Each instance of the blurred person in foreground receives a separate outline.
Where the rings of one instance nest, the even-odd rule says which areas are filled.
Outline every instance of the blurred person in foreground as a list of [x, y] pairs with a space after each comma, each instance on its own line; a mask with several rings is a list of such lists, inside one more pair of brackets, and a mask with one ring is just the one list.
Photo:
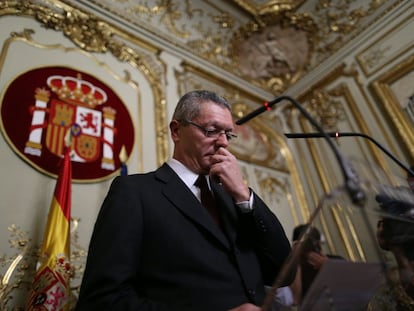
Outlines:
[[411, 306], [410, 310], [414, 310], [414, 201], [414, 197], [410, 181], [411, 176], [408, 176], [408, 182], [410, 187], [406, 187], [384, 188], [384, 191], [375, 197], [384, 216], [378, 221], [377, 228], [377, 238], [379, 245], [383, 250], [391, 252], [394, 258], [398, 268], [399, 280], [399, 285], [403, 290], [404, 293], [400, 293], [396, 296], [398, 303], [403, 303], [407, 306]]
[[[174, 147], [172, 158], [155, 171], [144, 174], [117, 177], [113, 182], [102, 206], [96, 222], [90, 244], [86, 267], [76, 311], [110, 310], [115, 311], [141, 310], [202, 311], [258, 311], [265, 297], [265, 285], [271, 285], [290, 252], [290, 244], [278, 219], [258, 196], [244, 182], [237, 160], [227, 149], [233, 135], [233, 123], [230, 105], [225, 99], [209, 91], [193, 91], [184, 95], [179, 101], [169, 125]], [[201, 204], [199, 181], [207, 182], [219, 213], [214, 219]], [[292, 282], [293, 277], [285, 283]]]
[[[306, 224], [302, 224], [294, 228], [292, 240], [294, 247], [298, 247], [301, 242], [298, 262], [299, 264], [294, 282], [289, 286], [292, 292], [293, 298], [293, 305], [300, 305], [311, 286], [313, 281], [321, 268], [329, 260], [346, 260], [342, 257], [337, 255], [325, 254], [322, 250], [322, 245], [324, 239], [320, 232], [316, 227]], [[306, 234], [306, 235], [302, 242], [302, 237]]]

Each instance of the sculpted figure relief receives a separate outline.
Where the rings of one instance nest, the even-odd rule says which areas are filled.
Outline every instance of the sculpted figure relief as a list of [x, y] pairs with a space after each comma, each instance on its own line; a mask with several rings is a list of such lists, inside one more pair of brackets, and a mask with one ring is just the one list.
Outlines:
[[254, 34], [245, 40], [241, 40], [237, 46], [236, 52], [242, 74], [248, 76], [253, 79], [270, 79], [276, 77], [290, 78], [303, 69], [306, 65], [309, 58], [310, 48], [305, 31], [293, 28], [283, 28], [276, 25], [271, 27], [268, 27], [261, 32]]

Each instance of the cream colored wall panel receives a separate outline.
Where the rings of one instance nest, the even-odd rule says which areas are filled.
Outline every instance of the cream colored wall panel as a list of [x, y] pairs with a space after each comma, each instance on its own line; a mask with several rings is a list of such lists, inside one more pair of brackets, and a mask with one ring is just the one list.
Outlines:
[[412, 37], [412, 29], [414, 29], [414, 24], [413, 13], [411, 13], [385, 33], [380, 36], [359, 54], [356, 57], [365, 74], [370, 76], [400, 56], [414, 47], [414, 41]]

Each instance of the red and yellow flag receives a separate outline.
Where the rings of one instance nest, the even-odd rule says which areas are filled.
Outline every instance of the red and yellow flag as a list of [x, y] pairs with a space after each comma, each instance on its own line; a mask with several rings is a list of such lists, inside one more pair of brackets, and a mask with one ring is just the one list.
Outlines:
[[42, 245], [40, 251], [38, 265], [29, 296], [26, 311], [32, 310], [41, 311], [52, 311], [69, 310], [70, 292], [69, 280], [71, 272], [70, 259], [70, 232], [71, 188], [72, 170], [70, 156], [70, 148], [66, 147], [64, 151], [64, 157], [55, 188], [54, 195], [50, 207], [47, 224], [45, 231]]

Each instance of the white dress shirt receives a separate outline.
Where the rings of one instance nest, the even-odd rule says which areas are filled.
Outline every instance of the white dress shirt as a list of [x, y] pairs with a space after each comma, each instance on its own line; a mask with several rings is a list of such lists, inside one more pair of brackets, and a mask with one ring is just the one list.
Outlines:
[[[172, 158], [167, 161], [167, 163], [174, 171], [179, 177], [194, 194], [200, 202], [201, 200], [200, 189], [194, 185], [199, 175], [195, 173], [190, 170], [180, 162], [177, 160]], [[237, 202], [236, 203], [239, 207], [242, 212], [250, 212], [253, 208], [253, 192], [250, 195], [249, 201]], [[210, 181], [208, 177], [207, 180], [208, 186], [211, 192]]]

